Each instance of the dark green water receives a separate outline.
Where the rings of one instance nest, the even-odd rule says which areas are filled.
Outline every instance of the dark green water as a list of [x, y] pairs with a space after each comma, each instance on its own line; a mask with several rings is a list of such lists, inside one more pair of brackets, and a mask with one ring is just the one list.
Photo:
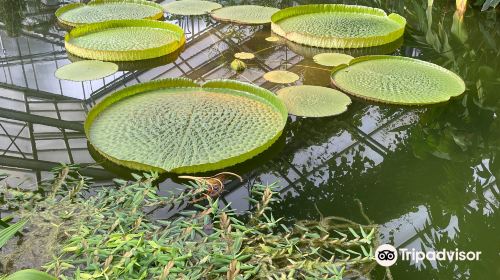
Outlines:
[[[222, 200], [240, 211], [248, 210], [248, 188], [255, 183], [280, 182], [282, 200], [275, 208], [275, 216], [283, 216], [289, 219], [317, 219], [321, 216], [342, 216], [361, 223], [367, 223], [360, 212], [359, 201], [370, 219], [381, 226], [381, 241], [397, 247], [427, 251], [442, 250], [482, 251], [479, 261], [399, 262], [390, 269], [394, 279], [500, 279], [500, 193], [497, 182], [500, 172], [500, 119], [500, 24], [498, 11], [479, 12], [477, 8], [469, 7], [462, 22], [454, 17], [454, 1], [437, 1], [428, 9], [426, 1], [342, 1], [346, 3], [374, 6], [403, 15], [409, 22], [403, 42], [382, 48], [349, 52], [354, 55], [390, 53], [395, 55], [412, 57], [438, 64], [459, 74], [466, 82], [467, 90], [465, 94], [445, 104], [422, 107], [387, 106], [355, 99], [347, 113], [337, 117], [317, 119], [290, 118], [283, 137], [272, 149], [256, 159], [232, 169], [245, 177], [244, 184], [230, 183]], [[49, 8], [39, 8], [29, 1], [33, 11], [25, 18], [33, 18], [33, 13], [42, 9], [47, 18], [39, 17], [46, 25], [37, 25], [16, 37], [11, 37], [13, 29], [2, 25], [0, 31], [4, 53], [1, 59], [0, 83], [0, 108], [24, 112], [36, 117], [21, 120], [13, 115], [2, 115], [0, 135], [0, 170], [17, 174], [21, 181], [36, 182], [44, 177], [47, 164], [59, 162], [91, 163], [95, 160], [89, 155], [83, 133], [67, 128], [50, 129], [50, 124], [38, 125], [37, 114], [63, 121], [80, 122], [85, 118], [85, 112], [102, 97], [123, 86], [159, 78], [184, 76], [201, 81], [218, 78], [230, 78], [253, 83], [275, 91], [283, 87], [263, 81], [262, 75], [270, 70], [285, 69], [301, 75], [298, 84], [329, 86], [329, 72], [313, 62], [311, 56], [324, 51], [285, 43], [273, 44], [263, 40], [271, 34], [269, 28], [237, 26], [209, 23], [204, 19], [169, 19], [185, 27], [188, 39], [185, 50], [174, 63], [136, 72], [121, 72], [105, 80], [89, 83], [59, 82], [51, 76], [55, 69], [68, 62], [64, 49], [57, 43], [64, 32], [54, 25]], [[229, 67], [233, 54], [242, 51], [256, 53], [257, 58], [244, 73], [236, 74]], [[26, 88], [56, 96], [18, 98], [15, 91], [26, 92]], [[385, 271], [378, 267], [371, 278], [383, 280]], [[16, 140], [16, 145], [10, 144], [23, 123], [28, 124]], [[177, 185], [168, 179], [161, 186], [165, 190]], [[96, 167], [105, 180], [111, 175]], [[43, 41], [31, 33], [44, 35]], [[106, 166], [108, 171], [115, 172], [114, 167]], [[16, 162], [11, 157], [25, 160]], [[305, 4], [318, 1], [301, 1]], [[261, 4], [266, 1], [252, 1]]]

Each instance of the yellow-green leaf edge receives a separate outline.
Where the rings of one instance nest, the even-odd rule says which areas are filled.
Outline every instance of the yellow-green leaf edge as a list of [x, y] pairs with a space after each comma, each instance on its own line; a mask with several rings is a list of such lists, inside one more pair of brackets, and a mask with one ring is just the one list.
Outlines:
[[80, 26], [86, 24], [80, 23], [82, 24], [66, 21], [61, 18], [61, 15], [65, 13], [70, 10], [71, 10], [88, 5], [98, 5], [112, 3], [132, 3], [151, 6], [157, 8], [159, 12], [151, 16], [143, 19], [157, 20], [161, 19], [164, 14], [164, 10], [162, 6], [154, 2], [142, 0], [91, 0], [88, 4], [78, 3], [73, 3], [65, 5], [61, 7], [56, 10], [55, 15], [60, 23], [66, 26], [71, 27], [75, 27]]
[[[405, 30], [406, 22], [405, 18], [395, 13], [388, 15], [382, 9], [356, 5], [332, 4], [314, 4], [312, 5], [302, 5], [283, 9], [275, 13], [271, 18], [271, 28], [273, 32], [291, 41], [301, 44], [323, 48], [363, 48], [377, 46], [387, 44], [396, 40], [403, 36]], [[279, 21], [293, 16], [316, 13], [323, 13], [325, 12], [337, 12], [367, 14], [378, 16], [385, 17], [389, 20], [396, 22], [400, 28], [383, 36], [377, 36], [358, 38], [322, 37], [296, 32], [292, 32], [286, 33], [279, 25]]]
[[[427, 103], [404, 103], [404, 104], [393, 102], [383, 101], [379, 99], [371, 98], [367, 97], [363, 95], [356, 94], [355, 92], [348, 91], [344, 89], [337, 84], [334, 79], [334, 75], [339, 71], [357, 63], [373, 60], [382, 59], [387, 59], [387, 58], [403, 60], [417, 60], [415, 59], [406, 57], [385, 55], [370, 55], [356, 58], [352, 59], [349, 64], [343, 64], [333, 68], [330, 76], [331, 84], [336, 88], [350, 95], [358, 97], [362, 99], [383, 103], [390, 104], [400, 105], [417, 106], [430, 105], [445, 102], [449, 100], [453, 97], [463, 94], [463, 92], [455, 96], [450, 96], [448, 100], [444, 100], [439, 102]], [[443, 71], [444, 71], [456, 77], [461, 82], [465, 92], [466, 87], [465, 83], [461, 77], [452, 71], [445, 68], [441, 67]], [[424, 61], [420, 61], [421, 63], [435, 66], [437, 65]]]
[[167, 170], [157, 167], [132, 161], [121, 160], [105, 153], [95, 146], [93, 148], [106, 158], [115, 163], [135, 170], [148, 171], [154, 171], [162, 173], [167, 172], [180, 174], [189, 173], [197, 173], [220, 169], [238, 164], [252, 158], [266, 150], [280, 137], [286, 124], [288, 113], [286, 106], [275, 94], [263, 88], [242, 82], [231, 80], [211, 80], [201, 85], [187, 78], [169, 78], [135, 85], [126, 88], [116, 92], [104, 99], [90, 110], [84, 124], [85, 133], [90, 144], [92, 144], [90, 137], [90, 129], [94, 121], [103, 110], [115, 103], [125, 98], [141, 93], [163, 88], [208, 88], [215, 89], [219, 88], [236, 90], [245, 92], [256, 96], [259, 101], [266, 102], [280, 113], [282, 118], [282, 126], [276, 135], [263, 145], [240, 155], [212, 163], [190, 166], [176, 168], [172, 170]]
[[[74, 55], [82, 58], [106, 61], [133, 61], [154, 58], [164, 56], [176, 51], [184, 45], [186, 40], [185, 37], [184, 30], [177, 25], [170, 23], [143, 19], [141, 20], [114, 20], [80, 26], [75, 28], [66, 34], [65, 39], [65, 47], [68, 52]], [[178, 39], [168, 44], [159, 47], [141, 50], [108, 51], [83, 48], [70, 43], [71, 38], [83, 36], [90, 33], [99, 31], [110, 28], [118, 28], [120, 27], [148, 27], [164, 29], [171, 31], [177, 35]]]

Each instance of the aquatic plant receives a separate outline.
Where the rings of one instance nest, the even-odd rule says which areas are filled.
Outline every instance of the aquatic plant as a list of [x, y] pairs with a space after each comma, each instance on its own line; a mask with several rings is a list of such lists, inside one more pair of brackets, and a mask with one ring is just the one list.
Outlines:
[[336, 4], [320, 4], [316, 5], [306, 5], [287, 8], [273, 14], [271, 27], [273, 32], [291, 41], [305, 45], [326, 48], [362, 48], [383, 45], [395, 41], [403, 35], [406, 23], [406, 20], [398, 14], [393, 14], [387, 15], [384, 11], [379, 9], [361, 6]]
[[265, 73], [263, 76], [264, 79], [270, 82], [275, 83], [286, 84], [293, 83], [299, 80], [300, 77], [296, 74], [292, 72], [284, 70], [276, 70]]
[[231, 62], [230, 66], [233, 70], [237, 71], [237, 72], [245, 70], [247, 67], [246, 63], [245, 63], [239, 59], [235, 59]]
[[[32, 269], [24, 269], [26, 270], [21, 270], [14, 273], [6, 277], [5, 280], [57, 280], [56, 278], [44, 272]], [[5, 279], [3, 278], [0, 277], [0, 279]]]
[[337, 90], [325, 87], [305, 85], [294, 86], [281, 89], [277, 92], [277, 96], [284, 102], [288, 109], [289, 113], [297, 116], [310, 117], [322, 117], [339, 115], [347, 110], [347, 106], [351, 104], [351, 99], [343, 93]]
[[271, 22], [271, 16], [276, 12], [280, 10], [276, 8], [254, 5], [239, 5], [235, 6], [230, 6], [221, 8], [213, 11], [210, 15], [215, 19], [221, 21], [233, 22], [234, 23], [248, 25], [254, 25], [267, 24]]
[[24, 218], [26, 219], [22, 219], [16, 223], [11, 225], [6, 226], [2, 229], [0, 231], [0, 248], [1, 248], [17, 233], [22, 230], [28, 219]]
[[171, 14], [178, 15], [188, 16], [203, 15], [208, 13], [223, 6], [215, 2], [210, 1], [198, 0], [181, 0], [179, 1], [175, 1], [165, 4], [164, 7], [167, 12]]
[[62, 66], [55, 71], [55, 76], [59, 79], [63, 80], [80, 81], [84, 81], [95, 80], [103, 78], [111, 75], [117, 72], [119, 68], [115, 63], [98, 61], [94, 60], [83, 60]]
[[388, 56], [367, 56], [356, 58], [351, 61], [349, 65], [342, 65], [335, 68], [332, 72], [332, 83], [341, 90], [345, 92], [365, 99], [387, 103], [406, 105], [419, 105], [439, 103], [447, 101], [451, 98], [461, 95], [465, 90], [465, 83], [458, 75], [446, 69], [431, 63], [406, 57]]
[[240, 53], [236, 53], [235, 52], [234, 57], [238, 59], [247, 60], [255, 58], [255, 55], [253, 53], [243, 52], [238, 52]]
[[89, 24], [75, 28], [66, 34], [65, 39], [65, 47], [68, 52], [79, 57], [104, 61], [133, 61], [161, 57], [175, 52], [184, 45], [185, 41], [184, 30], [178, 26], [170, 23], [150, 20], [111, 20], [106, 22]]
[[88, 4], [76, 3], [65, 5], [56, 10], [55, 14], [60, 23], [70, 27], [74, 27], [91, 23], [103, 22], [109, 20], [122, 20], [147, 19], [156, 20], [162, 18], [164, 12], [162, 6], [154, 2], [142, 0], [92, 0]]
[[267, 149], [279, 138], [286, 123], [288, 114], [285, 105], [272, 93], [262, 88], [241, 82], [226, 80], [215, 80], [199, 85], [188, 79], [179, 78], [161, 80], [135, 85], [114, 93], [102, 101], [91, 110], [85, 123], [86, 136], [99, 153], [117, 164], [138, 170], [152, 170], [160, 172], [193, 173], [219, 169], [239, 163], [251, 158]]
[[[221, 207], [217, 199], [207, 195], [211, 187], [202, 180], [186, 185], [182, 191], [165, 197], [157, 195], [157, 173], [134, 174], [135, 181], [131, 182], [115, 179], [115, 185], [94, 188], [90, 197], [87, 193], [92, 178], [81, 176], [75, 166], [62, 166], [55, 170], [55, 179], [47, 182], [48, 192], [43, 202], [28, 207], [22, 215], [30, 215], [32, 224], [37, 225], [37, 229], [48, 228], [61, 234], [48, 234], [57, 237], [56, 251], [52, 260], [43, 267], [58, 279], [219, 279], [278, 278], [286, 277], [296, 279], [318, 278], [341, 279], [345, 276], [363, 276], [373, 268], [373, 251], [376, 235], [376, 227], [355, 225], [334, 217], [325, 217], [319, 221], [297, 221], [293, 226], [272, 215], [272, 205], [278, 203], [274, 185], [254, 185], [251, 190], [252, 211], [240, 217], [226, 207]], [[152, 211], [159, 208], [179, 207], [193, 201], [199, 202], [167, 220], [153, 218]], [[27, 233], [45, 241], [47, 236], [31, 231]], [[24, 241], [29, 248], [36, 239], [29, 238]], [[31, 254], [29, 250], [18, 248], [19, 254]], [[67, 212], [69, 206], [80, 212]], [[53, 224], [57, 218], [62, 223]]]
[[313, 59], [315, 63], [325, 66], [333, 67], [338, 66], [342, 64], [348, 64], [354, 57], [351, 56], [346, 54], [340, 53], [321, 53], [314, 56]]

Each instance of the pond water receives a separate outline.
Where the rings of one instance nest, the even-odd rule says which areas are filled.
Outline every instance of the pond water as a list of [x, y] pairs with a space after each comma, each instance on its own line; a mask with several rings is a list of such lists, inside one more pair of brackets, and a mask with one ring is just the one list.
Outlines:
[[[482, 251], [480, 261], [399, 262], [390, 269], [394, 279], [500, 279], [500, 193], [497, 182], [500, 172], [500, 118], [500, 24], [498, 11], [481, 12], [477, 9], [469, 9], [462, 21], [454, 15], [454, 1], [434, 1], [434, 6], [428, 9], [426, 0], [407, 1], [390, 0], [386, 1], [297, 1], [304, 4], [321, 2], [363, 4], [399, 13], [408, 19], [408, 27], [403, 40], [388, 46], [366, 50], [344, 51], [355, 56], [366, 54], [389, 54], [412, 57], [438, 64], [459, 74], [466, 82], [467, 90], [465, 94], [445, 104], [421, 107], [390, 106], [354, 99], [347, 113], [337, 117], [316, 119], [290, 117], [284, 135], [271, 149], [255, 159], [231, 169], [245, 177], [244, 183], [230, 182], [221, 200], [239, 211], [248, 210], [249, 187], [257, 183], [279, 183], [282, 200], [275, 207], [275, 216], [284, 216], [292, 222], [297, 219], [317, 219], [323, 216], [340, 216], [362, 223], [366, 221], [360, 210], [360, 202], [368, 218], [381, 226], [380, 241], [402, 248], [421, 250]], [[118, 89], [141, 82], [170, 77], [186, 77], [200, 81], [222, 78], [251, 82], [274, 92], [283, 87], [263, 80], [262, 75], [271, 70], [288, 70], [301, 76], [297, 84], [329, 86], [329, 69], [314, 63], [311, 56], [324, 51], [283, 42], [274, 43], [263, 40], [271, 35], [269, 27], [249, 27], [219, 23], [207, 18], [166, 18], [184, 27], [187, 38], [185, 49], [173, 63], [163, 65], [153, 61], [134, 71], [123, 71], [101, 80], [81, 83], [57, 80], [53, 75], [56, 69], [70, 62], [64, 48], [64, 30], [58, 27], [53, 16], [54, 9], [42, 6], [37, 2], [26, 1], [27, 9], [21, 17], [0, 18], [0, 43], [3, 51], [0, 56], [0, 171], [12, 174], [9, 183], [29, 187], [46, 178], [49, 170], [59, 162], [90, 164], [100, 161], [88, 148], [81, 124], [90, 108], [102, 98]], [[96, 177], [104, 183], [121, 174], [117, 167], [106, 164], [95, 164], [85, 170], [86, 174]], [[235, 52], [249, 52], [257, 55], [244, 72], [237, 74], [229, 66]], [[285, 7], [297, 2], [290, 1], [250, 1], [254, 3]], [[168, 179], [160, 185], [164, 191], [178, 186], [178, 182]], [[372, 279], [382, 279], [385, 269], [376, 268]], [[159, 212], [159, 217], [171, 214]]]

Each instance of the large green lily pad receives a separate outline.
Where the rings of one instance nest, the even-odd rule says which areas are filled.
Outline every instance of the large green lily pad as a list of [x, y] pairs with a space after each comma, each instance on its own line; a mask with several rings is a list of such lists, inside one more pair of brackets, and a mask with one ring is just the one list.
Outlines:
[[87, 4], [75, 3], [63, 6], [57, 10], [55, 14], [59, 21], [65, 25], [72, 27], [80, 26], [85, 24], [101, 22], [109, 20], [142, 19], [150, 19], [154, 20], [162, 18], [164, 12], [162, 6], [154, 2], [141, 0], [94, 0]]
[[201, 86], [188, 79], [179, 78], [154, 81], [129, 87], [113, 94], [105, 99], [91, 110], [85, 123], [85, 132], [90, 142], [98, 152], [118, 164], [134, 169], [164, 171], [176, 173], [193, 173], [219, 169], [245, 161], [267, 149], [281, 134], [286, 122], [288, 113], [284, 104], [272, 93], [262, 88], [241, 82], [226, 80], [217, 80], [208, 82]]
[[288, 109], [289, 113], [297, 116], [308, 117], [325, 117], [338, 115], [346, 111], [351, 102], [351, 98], [338, 90], [319, 86], [301, 85], [299, 86], [293, 86], [281, 89], [277, 93], [278, 97], [284, 102]]
[[351, 61], [349, 65], [342, 65], [334, 69], [331, 76], [333, 84], [341, 90], [345, 92], [365, 99], [387, 103], [409, 105], [421, 105], [438, 103], [447, 101], [452, 97], [461, 95], [465, 90], [465, 85], [463, 80], [456, 74], [446, 69], [434, 64], [410, 58], [393, 56], [367, 56], [356, 58]]
[[219, 4], [211, 1], [195, 0], [181, 0], [179, 1], [175, 1], [164, 5], [165, 10], [171, 14], [178, 15], [190, 16], [203, 15], [208, 13], [223, 6]]
[[101, 23], [89, 24], [75, 28], [65, 35], [65, 46], [67, 51], [72, 54], [84, 58], [105, 61], [130, 61], [141, 60], [159, 57], [167, 55], [176, 51], [183, 46], [185, 42], [185, 38], [183, 29], [176, 25], [169, 23], [150, 20], [114, 20]]
[[291, 41], [301, 44], [324, 48], [362, 48], [383, 45], [395, 41], [403, 35], [406, 23], [404, 18], [396, 14], [387, 15], [383, 10], [363, 6], [336, 4], [321, 4], [317, 5], [309, 5], [297, 6], [284, 9], [276, 13], [272, 17], [272, 31], [281, 36]]
[[232, 22], [240, 24], [254, 25], [267, 24], [271, 22], [271, 16], [280, 10], [276, 8], [254, 5], [239, 5], [237, 6], [231, 6], [225, 7], [215, 10], [211, 14], [213, 18], [217, 20], [222, 21]]

